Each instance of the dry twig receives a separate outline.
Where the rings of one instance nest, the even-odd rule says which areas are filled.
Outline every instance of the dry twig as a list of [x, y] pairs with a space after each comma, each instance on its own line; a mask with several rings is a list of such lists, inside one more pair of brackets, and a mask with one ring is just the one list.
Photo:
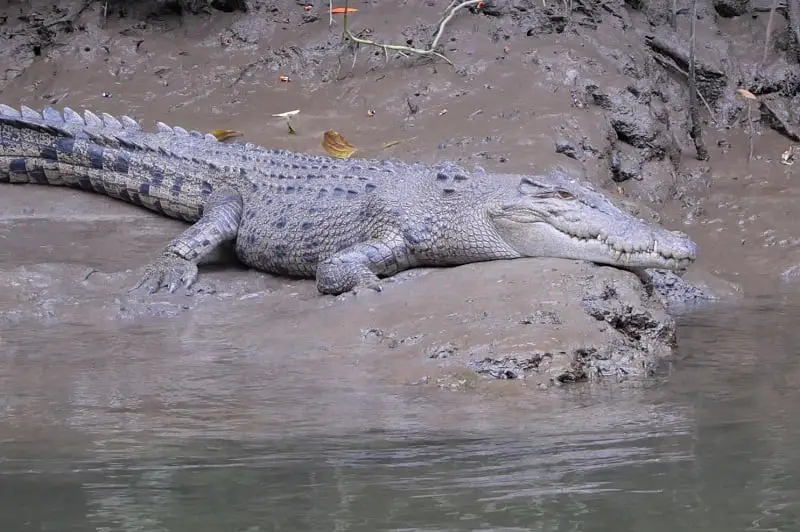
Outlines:
[[428, 56], [432, 55], [442, 59], [451, 65], [453, 64], [447, 57], [436, 51], [440, 40], [446, 26], [452, 19], [458, 11], [466, 7], [476, 5], [483, 0], [468, 0], [457, 3], [457, 0], [451, 1], [447, 9], [438, 24], [436, 33], [428, 49], [422, 49], [401, 45], [385, 44], [362, 38], [356, 36], [348, 29], [347, 22], [348, 1], [345, 0], [345, 9], [343, 21], [343, 31], [346, 38], [359, 45], [365, 45], [374, 46], [383, 49], [388, 60], [389, 50], [395, 51], [405, 56], [407, 54], [413, 54], [421, 56]]
[[[652, 58], [658, 63], [666, 68], [669, 68], [675, 71], [689, 79], [689, 73], [686, 72], [674, 63], [668, 61], [657, 55], [651, 55]], [[717, 125], [718, 124], [710, 105], [698, 87], [696, 91], [698, 96], [706, 108], [712, 121]]]
[[670, 25], [673, 31], [677, 31], [677, 24], [678, 4], [678, 0], [672, 0], [672, 8], [670, 16]]
[[772, 31], [773, 30], [774, 16], [778, 6], [778, 0], [774, 0], [771, 8], [766, 31], [765, 41], [763, 55], [762, 59], [761, 68], [763, 68], [767, 60]]
[[690, 96], [689, 111], [691, 123], [690, 135], [694, 142], [698, 160], [708, 160], [708, 153], [702, 138], [702, 129], [700, 123], [697, 96], [696, 71], [695, 58], [696, 27], [697, 9], [697, 0], [693, 0], [693, 4], [691, 28], [689, 68], [689, 86]]
[[747, 103], [748, 113], [748, 127], [749, 147], [748, 164], [753, 160], [754, 148], [754, 139], [755, 133], [752, 112], [752, 100], [748, 99]]

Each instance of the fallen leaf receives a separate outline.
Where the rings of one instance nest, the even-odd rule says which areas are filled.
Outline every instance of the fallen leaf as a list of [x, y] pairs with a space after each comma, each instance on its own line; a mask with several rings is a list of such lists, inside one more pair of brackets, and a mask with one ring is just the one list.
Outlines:
[[298, 109], [290, 111], [288, 111], [283, 113], [273, 114], [272, 117], [287, 118], [298, 114], [301, 111]]
[[351, 8], [337, 7], [336, 8], [332, 8], [330, 11], [331, 14], [340, 14], [356, 12], [359, 11], [355, 8]]
[[758, 101], [758, 98], [748, 90], [741, 88], [740, 88], [736, 90], [736, 93], [743, 98], [754, 101]]
[[243, 136], [243, 133], [239, 131], [226, 129], [215, 129], [210, 132], [218, 141], [223, 142], [227, 141], [234, 138]]
[[331, 129], [324, 133], [324, 137], [322, 143], [322, 147], [331, 155], [336, 158], [345, 159], [353, 155], [357, 151], [341, 134]]

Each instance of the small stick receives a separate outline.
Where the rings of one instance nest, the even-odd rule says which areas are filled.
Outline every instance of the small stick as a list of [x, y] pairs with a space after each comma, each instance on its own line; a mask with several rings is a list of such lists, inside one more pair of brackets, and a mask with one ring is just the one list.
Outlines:
[[670, 24], [673, 30], [673, 31], [677, 31], [677, 20], [678, 4], [678, 0], [672, 0], [672, 10], [670, 18]]
[[415, 54], [421, 56], [427, 56], [432, 55], [444, 60], [450, 65], [454, 65], [447, 57], [434, 50], [438, 45], [446, 25], [452, 20], [456, 13], [460, 9], [479, 4], [482, 0], [467, 0], [457, 4], [454, 0], [449, 4], [448, 8], [438, 24], [437, 30], [431, 43], [428, 49], [413, 48], [408, 46], [379, 43], [374, 41], [357, 37], [348, 29], [347, 22], [348, 0], [345, 0], [345, 10], [343, 20], [343, 29], [345, 37], [358, 44], [373, 46], [383, 49], [388, 59], [388, 50], [396, 51], [403, 55], [407, 54]]
[[702, 129], [700, 123], [697, 101], [696, 69], [695, 60], [696, 23], [697, 5], [697, 0], [693, 0], [693, 7], [691, 29], [691, 37], [689, 65], [689, 80], [690, 100], [689, 109], [691, 124], [690, 135], [694, 142], [697, 154], [697, 160], [708, 160], [708, 153], [702, 138]]
[[748, 98], [747, 100], [748, 112], [748, 124], [749, 146], [749, 150], [748, 165], [753, 160], [754, 146], [754, 129], [752, 115], [752, 100]]
[[762, 69], [767, 60], [770, 41], [773, 28], [774, 16], [777, 9], [778, 4], [778, 0], [774, 0], [771, 8], [766, 31], [765, 41], [763, 54], [761, 67]]

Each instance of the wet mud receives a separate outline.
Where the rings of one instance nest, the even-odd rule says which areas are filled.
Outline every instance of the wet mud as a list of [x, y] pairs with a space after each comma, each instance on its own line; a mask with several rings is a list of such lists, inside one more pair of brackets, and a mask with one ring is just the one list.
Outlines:
[[[330, 298], [317, 295], [312, 282], [286, 280], [246, 270], [227, 258], [202, 270], [202, 281], [191, 293], [140, 297], [126, 293], [142, 269], [183, 225], [113, 201], [75, 191], [28, 186], [3, 187], [0, 197], [1, 347], [19, 355], [32, 347], [19, 333], [39, 326], [87, 328], [109, 334], [126, 324], [171, 323], [180, 337], [202, 344], [204, 323], [222, 335], [201, 348], [208, 353], [221, 344], [256, 344], [277, 361], [303, 353], [325, 353], [314, 363], [380, 380], [453, 389], [493, 387], [510, 378], [536, 389], [577, 381], [621, 379], [652, 374], [675, 354], [675, 326], [669, 312], [722, 298], [777, 290], [794, 277], [800, 261], [794, 168], [784, 154], [796, 139], [797, 39], [792, 11], [780, 6], [766, 60], [762, 59], [769, 6], [749, 4], [744, 15], [736, 2], [699, 2], [697, 66], [709, 160], [697, 161], [689, 132], [687, 70], [690, 10], [680, 7], [673, 30], [670, 2], [572, 2], [572, 12], [531, 1], [485, 2], [481, 9], [460, 11], [445, 29], [443, 52], [455, 63], [399, 55], [343, 42], [341, 14], [330, 24], [325, 3], [239, 1], [16, 2], [0, 9], [0, 102], [39, 108], [45, 105], [131, 114], [149, 127], [157, 120], [198, 130], [234, 129], [252, 143], [318, 154], [324, 130], [337, 129], [365, 156], [429, 162], [448, 160], [493, 171], [534, 173], [559, 166], [627, 199], [633, 213], [690, 234], [700, 244], [701, 258], [684, 277], [656, 272], [651, 292], [630, 272], [569, 261], [531, 259], [406, 272], [379, 294]], [[430, 41], [446, 2], [362, 2], [349, 20], [354, 32], [367, 38], [422, 48]], [[290, 136], [284, 119], [273, 115], [299, 108]], [[754, 103], [736, 95], [743, 87], [759, 99]]]

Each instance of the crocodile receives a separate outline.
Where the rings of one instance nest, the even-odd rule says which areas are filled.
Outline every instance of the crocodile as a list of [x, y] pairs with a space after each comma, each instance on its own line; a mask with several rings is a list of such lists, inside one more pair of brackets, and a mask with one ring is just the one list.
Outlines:
[[685, 234], [633, 217], [589, 183], [558, 169], [539, 175], [489, 173], [477, 167], [469, 170], [450, 162], [429, 165], [396, 160], [340, 159], [266, 148], [250, 143], [222, 142], [210, 134], [157, 123], [156, 131], [147, 131], [131, 117], [47, 107], [40, 112], [23, 105], [17, 109], [0, 104], [0, 183], [23, 183], [74, 187], [112, 197], [191, 224], [154, 259], [131, 289], [152, 293], [192, 286], [198, 278], [198, 265], [224, 244], [233, 244], [238, 259], [249, 267], [280, 276], [315, 279], [319, 293], [335, 295], [369, 289], [380, 291], [386, 279], [401, 271], [422, 266], [441, 267], [525, 257], [546, 257], [583, 260], [640, 272], [650, 268], [683, 271], [697, 258], [697, 245]]

